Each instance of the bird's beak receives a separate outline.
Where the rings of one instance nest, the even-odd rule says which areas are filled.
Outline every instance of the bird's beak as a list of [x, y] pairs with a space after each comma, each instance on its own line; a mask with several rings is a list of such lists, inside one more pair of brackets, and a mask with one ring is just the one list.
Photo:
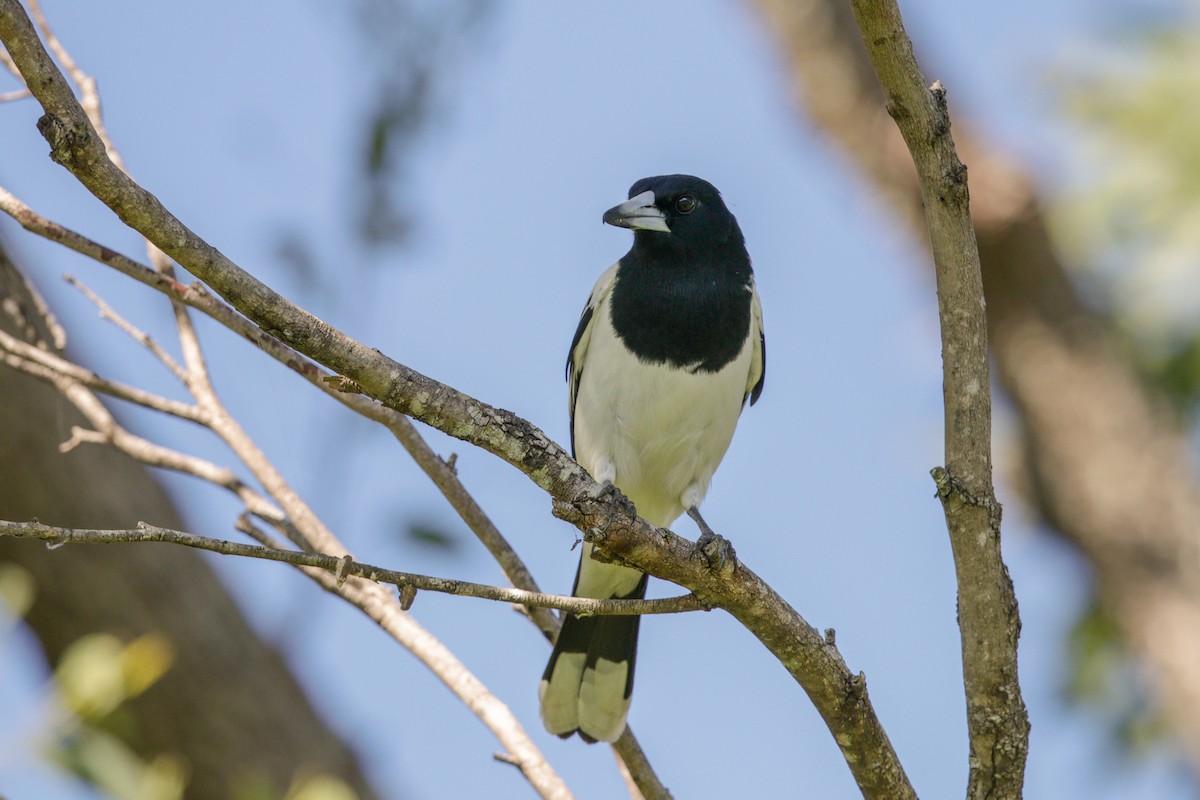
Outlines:
[[670, 229], [661, 210], [656, 207], [654, 192], [648, 190], [605, 212], [602, 219], [604, 223], [636, 230], [644, 230], [671, 233]]

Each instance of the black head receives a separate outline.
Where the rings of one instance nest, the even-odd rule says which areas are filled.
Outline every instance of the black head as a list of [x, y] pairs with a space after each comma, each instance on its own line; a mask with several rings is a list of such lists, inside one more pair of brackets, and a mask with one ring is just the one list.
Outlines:
[[696, 371], [715, 372], [741, 354], [752, 321], [752, 267], [739, 226], [714, 186], [688, 174], [642, 178], [631, 187], [628, 201], [604, 213], [604, 222], [634, 230], [634, 247], [620, 259], [610, 302], [611, 324], [628, 350], [646, 362], [662, 362]]
[[744, 241], [736, 220], [725, 204], [718, 190], [710, 183], [694, 176], [677, 174], [644, 178], [633, 184], [629, 191], [629, 200], [605, 212], [603, 222], [635, 230], [635, 245], [654, 248], [693, 250], [699, 248], [744, 247]]

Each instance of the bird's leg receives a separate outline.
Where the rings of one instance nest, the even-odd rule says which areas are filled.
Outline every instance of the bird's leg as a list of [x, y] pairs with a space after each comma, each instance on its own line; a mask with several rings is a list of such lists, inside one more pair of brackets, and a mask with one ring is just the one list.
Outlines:
[[696, 544], [697, 550], [713, 569], [724, 571], [728, 562], [729, 570], [736, 566], [736, 554], [732, 545], [728, 540], [714, 532], [700, 514], [697, 507], [693, 506], [687, 509], [687, 514], [695, 521], [701, 532]]

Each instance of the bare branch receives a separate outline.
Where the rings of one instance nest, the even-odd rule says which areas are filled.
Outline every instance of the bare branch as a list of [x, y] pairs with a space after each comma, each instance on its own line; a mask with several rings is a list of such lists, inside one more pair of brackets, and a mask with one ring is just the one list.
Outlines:
[[75, 277], [67, 274], [64, 279], [80, 292], [99, 309], [102, 318], [113, 323], [125, 333], [148, 350], [182, 383], [186, 385], [188, 380], [188, 374], [171, 355], [164, 350], [150, 335], [135, 326], [118, 313], [102, 298]]
[[378, 584], [354, 577], [339, 587], [333, 574], [322, 570], [306, 572], [330, 592], [343, 597], [362, 610], [397, 641], [421, 660], [489, 729], [506, 748], [508, 755], [537, 792], [548, 800], [570, 800], [572, 794], [542, 755], [506, 705], [497, 699], [461, 662], [453, 653], [402, 609], [394, 594]]
[[69, 382], [65, 385], [53, 379], [60, 389], [89, 420], [96, 427], [94, 431], [77, 431], [72, 440], [109, 444], [144, 464], [190, 475], [225, 489], [238, 497], [255, 516], [287, 530], [287, 519], [280, 509], [246, 483], [231, 470], [209, 461], [158, 445], [131, 433], [117, 422], [98, 399], [83, 387]]
[[991, 410], [987, 328], [981, 269], [970, 209], [966, 168], [959, 159], [951, 135], [945, 90], [938, 81], [929, 87], [915, 60], [895, 0], [852, 0], [851, 4], [887, 102], [887, 107], [908, 145], [919, 177], [934, 258], [943, 347], [946, 466], [932, 470], [945, 513], [958, 579], [958, 604], [970, 742], [968, 798], [1020, 798], [1022, 793], [1030, 727], [1018, 680], [1017, 651], [1020, 623], [1015, 593], [1001, 554], [1000, 533], [1001, 510], [992, 485], [991, 440]]
[[[408, 616], [400, 613], [398, 601], [377, 584], [358, 580], [339, 581], [322, 568], [300, 567], [302, 571], [329, 591], [351, 601], [424, 662], [479, 717], [520, 762], [524, 774], [539, 793], [545, 798], [567, 798], [571, 795], [506, 706], [493, 695], [437, 639]], [[272, 524], [306, 550], [314, 549], [313, 540], [322, 542], [324, 551], [334, 550], [346, 554], [346, 550], [279, 478], [275, 480], [284, 487], [275, 497], [284, 507], [286, 514], [228, 470], [201, 459], [153, 444], [124, 430], [91, 391], [72, 379], [46, 369], [47, 375], [36, 375], [55, 385], [97, 429], [91, 430], [75, 427], [65, 450], [83, 443], [107, 443], [144, 463], [191, 474], [234, 492], [254, 515]], [[238, 442], [236, 425], [230, 430], [228, 420], [205, 408], [207, 424], [219, 433], [223, 430], [234, 442]], [[271, 471], [270, 466], [259, 463], [257, 467]]]
[[3, 359], [8, 365], [44, 379], [49, 378], [47, 371], [75, 380], [91, 389], [141, 406], [204, 425], [205, 415], [195, 406], [166, 398], [122, 383], [105, 379], [89, 370], [13, 337], [0, 330], [0, 351], [9, 353]]
[[645, 800], [645, 799], [627, 765], [623, 759], [618, 754], [616, 761], [619, 773], [625, 785], [631, 800]]
[[[191, 475], [225, 489], [237, 496], [251, 513], [274, 526], [302, 545], [303, 541], [280, 509], [243, 481], [233, 472], [212, 462], [158, 445], [131, 433], [120, 425], [100, 400], [82, 382], [66, 372], [27, 361], [21, 367], [26, 373], [52, 384], [76, 407], [93, 427], [92, 431], [73, 426], [71, 439], [59, 447], [65, 453], [82, 443], [108, 444], [145, 464]], [[193, 421], [208, 424], [202, 415]]]
[[[530, 591], [540, 591], [536, 582], [522, 560], [465, 488], [452, 468], [433, 451], [405, 416], [364, 396], [349, 394], [332, 387], [325, 379], [328, 374], [299, 353], [263, 331], [239, 313], [211, 295], [200, 284], [184, 285], [158, 270], [152, 269], [39, 215], [6, 190], [0, 187], [0, 207], [27, 230], [112, 268], [167, 296], [200, 311], [232, 331], [249, 340], [274, 359], [291, 369], [326, 394], [354, 411], [387, 427], [415, 461], [427, 474], [468, 526], [495, 557], [514, 586]], [[530, 616], [549, 639], [555, 636], [559, 626], [557, 618], [547, 609], [533, 608]]]
[[[49, 46], [79, 90], [81, 106], [104, 145], [105, 150], [115, 167], [128, 176], [128, 172], [122, 157], [108, 134], [104, 121], [100, 96], [94, 79], [80, 68], [52, 30], [37, 0], [29, 0], [30, 10]], [[196, 380], [208, 382], [207, 368], [195, 329], [185, 308], [176, 297], [171, 299], [172, 305], [185, 362], [188, 366], [187, 375], [143, 333], [139, 340], [186, 384], [189, 375]], [[174, 278], [174, 270], [168, 258], [149, 239], [145, 239], [147, 254], [159, 273], [169, 278]], [[102, 314], [106, 314], [130, 333], [132, 326], [123, 323], [101, 304]], [[80, 286], [94, 303], [102, 304], [96, 297]]]
[[[536, 427], [512, 413], [488, 405], [429, 378], [352, 339], [298, 307], [246, 272], [186, 227], [151, 194], [119, 170], [107, 156], [97, 133], [51, 60], [16, 0], [0, 0], [0, 36], [46, 113], [39, 126], [51, 147], [51, 157], [68, 169], [127, 224], [140, 232], [263, 329], [298, 351], [357, 383], [370, 398], [499, 456], [523, 472], [555, 499], [555, 512], [585, 532], [603, 554], [690, 589], [706, 604], [725, 608], [762, 641], [805, 689], [828, 725], [867, 798], [902, 798], [913, 793], [869, 700], [861, 677], [850, 672], [836, 649], [744, 564], [720, 573], [710, 570], [688, 541], [638, 519], [612, 514], [610, 504], [596, 500], [600, 488], [563, 450]], [[352, 578], [343, 590], [400, 639], [399, 627], [407, 618], [391, 595], [376, 595], [380, 587]]]
[[195, 333], [183, 307], [176, 302], [176, 316], [181, 339], [187, 355], [189, 375], [188, 387], [202, 409], [209, 414], [209, 428], [222, 439], [255, 476], [266, 491], [280, 506], [302, 536], [307, 547], [325, 553], [341, 553], [343, 557], [332, 576], [306, 571], [330, 591], [348, 600], [370, 615], [418, 658], [464, 702], [507, 748], [526, 778], [544, 798], [569, 797], [569, 791], [505, 704], [493, 695], [441, 642], [409, 616], [397, 597], [372, 581], [362, 579], [346, 580], [352, 558], [345, 547], [287, 482], [258, 446], [221, 403], [209, 379]]
[[0, 520], [0, 535], [39, 539], [55, 544], [158, 542], [185, 546], [221, 554], [274, 561], [333, 572], [336, 580], [344, 583], [347, 577], [354, 576], [399, 587], [411, 586], [419, 590], [518, 604], [523, 606], [559, 609], [579, 616], [672, 614], [706, 609], [693, 594], [669, 598], [645, 600], [606, 600], [546, 594], [397, 571], [331, 555], [244, 544], [139, 523], [136, 529], [114, 530], [77, 529], [48, 526], [37, 522], [16, 522]]

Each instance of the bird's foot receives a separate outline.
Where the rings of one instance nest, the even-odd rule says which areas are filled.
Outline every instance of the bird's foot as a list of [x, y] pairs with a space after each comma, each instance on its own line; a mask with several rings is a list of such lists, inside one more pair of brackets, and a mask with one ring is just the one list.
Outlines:
[[555, 498], [552, 505], [552, 512], [556, 517], [577, 526], [593, 520], [600, 506], [607, 506], [607, 518], [603, 525], [588, 528], [585, 532], [585, 539], [591, 541], [593, 537], [602, 538], [607, 534], [615, 521], [618, 513], [627, 513], [632, 521], [638, 517], [634, 504], [617, 489], [611, 481], [604, 481], [596, 491], [584, 490], [573, 497], [569, 502]]
[[696, 544], [696, 552], [699, 557], [704, 560], [713, 571], [724, 572], [731, 572], [737, 567], [737, 560], [736, 553], [730, 541], [714, 532], [699, 513], [695, 506], [686, 512], [697, 524], [701, 532]]
[[701, 534], [696, 544], [697, 551], [713, 571], [722, 572], [732, 572], [737, 564], [736, 553], [730, 541], [719, 534], [710, 531]]
[[594, 535], [601, 539], [607, 535], [619, 511], [626, 514], [632, 519], [636, 519], [637, 515], [636, 509], [632, 501], [619, 491], [611, 481], [605, 481], [595, 497], [596, 502], [606, 502], [608, 506], [608, 515], [607, 520], [603, 527], [594, 529]]

